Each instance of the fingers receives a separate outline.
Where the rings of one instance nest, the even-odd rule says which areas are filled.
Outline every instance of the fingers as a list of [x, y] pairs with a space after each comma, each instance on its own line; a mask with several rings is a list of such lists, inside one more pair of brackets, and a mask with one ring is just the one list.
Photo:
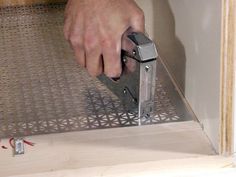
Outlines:
[[101, 74], [102, 74], [103, 70], [103, 63], [101, 53], [101, 49], [99, 45], [95, 44], [87, 44], [85, 48], [86, 48], [85, 53], [86, 53], [85, 58], [86, 56], [86, 67], [88, 71], [91, 76], [97, 76]]
[[144, 12], [139, 8], [138, 7], [135, 11], [134, 13], [133, 11], [133, 15], [130, 20], [130, 24], [132, 29], [132, 31], [137, 32], [143, 32], [144, 34], [145, 30], [145, 19]]
[[76, 60], [82, 67], [86, 67], [85, 54], [85, 52], [83, 48], [81, 47], [76, 47], [78, 48], [73, 48], [75, 54]]
[[101, 56], [97, 55], [92, 55], [88, 54], [87, 56], [86, 54], [86, 60], [87, 64], [86, 67], [90, 75], [94, 77], [98, 76], [103, 73], [103, 65], [102, 56], [100, 55]]
[[63, 32], [64, 30], [64, 36], [66, 40], [69, 40], [69, 31], [71, 27], [71, 19], [70, 18], [65, 16], [64, 25]]
[[[123, 43], [122, 36], [128, 28], [132, 31], [137, 32], [144, 32], [145, 25], [145, 21], [143, 12], [133, 0], [127, 1], [128, 0], [112, 1], [99, 1], [77, 0], [69, 0], [65, 12], [64, 35], [71, 45], [74, 51], [77, 62], [82, 66], [87, 68], [90, 75], [97, 76], [103, 73], [112, 78], [116, 78], [119, 77], [122, 71], [120, 54], [121, 56], [121, 40], [122, 42], [122, 48], [131, 50], [133, 46], [125, 40]], [[134, 70], [134, 64], [129, 62], [126, 64], [131, 67], [130, 71]]]
[[63, 30], [64, 32], [64, 36], [66, 40], [69, 40], [69, 31], [71, 26], [72, 20], [72, 18], [69, 14], [70, 11], [69, 10], [71, 7], [72, 0], [68, 0], [65, 10], [64, 15], [64, 26]]
[[[83, 35], [83, 18], [77, 18], [72, 15], [68, 16], [65, 16], [64, 32], [64, 36], [66, 40], [68, 40], [72, 49], [73, 49], [76, 60], [81, 66], [86, 67], [85, 53]], [[73, 1], [71, 0], [69, 2], [68, 0], [67, 8], [68, 8], [70, 4], [69, 3]]]
[[98, 34], [96, 29], [93, 28], [93, 26], [87, 25], [86, 26], [84, 34], [84, 44], [85, 53], [86, 67], [88, 71], [91, 76], [96, 76], [100, 75], [103, 71], [102, 54], [102, 49], [101, 47], [99, 38], [97, 34]]
[[86, 67], [85, 54], [85, 50], [84, 50], [82, 34], [78, 31], [73, 31], [73, 32], [68, 34], [68, 39], [71, 46], [74, 51], [74, 52], [76, 59], [76, 60], [81, 66]]
[[119, 37], [115, 40], [112, 39], [112, 36], [111, 39], [106, 40], [108, 41], [103, 41], [102, 43], [103, 49], [103, 53], [104, 71], [105, 75], [106, 75], [111, 78], [116, 78], [120, 77], [122, 70], [121, 63], [121, 59], [120, 55], [121, 51], [121, 37]]

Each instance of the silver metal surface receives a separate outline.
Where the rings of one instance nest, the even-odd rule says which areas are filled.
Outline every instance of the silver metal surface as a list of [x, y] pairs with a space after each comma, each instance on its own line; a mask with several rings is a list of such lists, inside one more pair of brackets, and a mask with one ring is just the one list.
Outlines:
[[98, 77], [113, 93], [117, 95], [124, 105], [127, 111], [135, 114], [136, 113], [139, 118], [153, 116], [154, 104], [155, 91], [156, 83], [156, 60], [158, 56], [156, 48], [154, 43], [147, 37], [143, 34], [134, 32], [128, 35], [128, 39], [131, 44], [130, 51], [123, 51], [122, 59], [123, 71], [119, 80], [115, 82], [111, 79], [106, 77], [105, 75]]
[[20, 155], [24, 154], [24, 140], [21, 138], [14, 138], [13, 141], [14, 144], [12, 145], [14, 145], [13, 150], [13, 154], [16, 155]]
[[146, 118], [138, 119], [137, 114], [128, 112], [118, 98], [97, 79], [89, 76], [85, 70], [77, 65], [73, 58], [73, 53], [64, 39], [62, 31], [63, 27], [63, 22], [64, 4], [58, 4], [56, 5], [47, 5], [25, 6], [0, 8], [0, 138], [7, 137], [22, 136], [73, 131], [143, 125], [162, 123], [177, 121], [183, 121], [192, 119], [192, 115], [188, 110], [175, 88], [162, 64], [158, 58], [157, 62], [156, 93], [154, 99], [154, 116], [151, 118]]

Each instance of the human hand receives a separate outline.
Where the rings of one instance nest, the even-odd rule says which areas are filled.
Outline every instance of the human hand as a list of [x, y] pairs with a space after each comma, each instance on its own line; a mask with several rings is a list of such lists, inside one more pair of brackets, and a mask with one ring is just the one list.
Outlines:
[[124, 36], [129, 32], [144, 32], [144, 15], [142, 10], [137, 5], [134, 0], [69, 0], [65, 12], [64, 35], [71, 45], [74, 51], [76, 59], [81, 66], [86, 67], [91, 76], [97, 76], [103, 73], [111, 78], [115, 78], [119, 77], [122, 71], [121, 64], [121, 48], [125, 49]]

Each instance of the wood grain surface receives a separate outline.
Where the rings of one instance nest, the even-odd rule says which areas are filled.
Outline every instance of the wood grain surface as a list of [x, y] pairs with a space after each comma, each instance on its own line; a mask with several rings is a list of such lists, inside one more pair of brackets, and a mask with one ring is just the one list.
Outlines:
[[[15, 175], [19, 175], [39, 173], [62, 170], [88, 168], [93, 167], [108, 166], [137, 163], [142, 163], [152, 161], [158, 161], [207, 157], [215, 154], [215, 153], [208, 139], [197, 122], [189, 121], [183, 122], [171, 123], [148, 126], [135, 127], [119, 128], [77, 132], [56, 134], [34, 136], [30, 137], [26, 137], [26, 140], [35, 143], [35, 146], [25, 146], [25, 155], [12, 156], [12, 151], [10, 148], [6, 150], [0, 149], [0, 177]], [[8, 139], [3, 139], [0, 144], [9, 147], [8, 143]], [[165, 165], [167, 169], [172, 166], [167, 164]], [[175, 161], [176, 164], [182, 164]]]
[[236, 14], [235, 9], [236, 11], [236, 2], [233, 0], [222, 0], [222, 37], [221, 42], [222, 40], [221, 49], [221, 113], [221, 117], [220, 148], [220, 154], [231, 155], [233, 152], [233, 119], [234, 115], [233, 112], [234, 84], [235, 75], [234, 77], [235, 58], [236, 56], [235, 50], [236, 46], [235, 42], [236, 28], [236, 17], [235, 19]]
[[55, 171], [44, 173], [24, 175], [20, 175], [12, 176], [11, 177], [68, 177], [158, 177], [156, 176], [165, 177], [204, 177], [208, 176], [227, 177], [235, 177], [236, 170], [233, 166], [232, 162], [232, 158], [227, 157], [213, 156], [206, 156], [204, 157], [194, 158], [180, 159], [176, 159], [157, 161], [153, 161], [141, 163], [136, 163], [126, 164], [111, 166], [104, 166], [87, 168], [77, 169], [71, 169], [67, 170]]

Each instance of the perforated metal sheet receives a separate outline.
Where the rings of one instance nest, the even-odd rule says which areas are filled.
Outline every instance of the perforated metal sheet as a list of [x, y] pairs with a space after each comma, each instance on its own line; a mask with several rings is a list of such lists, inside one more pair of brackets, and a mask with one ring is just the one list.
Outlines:
[[156, 115], [152, 118], [139, 120], [136, 115], [126, 112], [120, 101], [104, 86], [97, 79], [89, 77], [84, 69], [79, 67], [75, 62], [73, 58], [73, 54], [64, 38], [62, 33], [63, 25], [63, 18], [64, 4], [57, 4], [55, 5], [42, 5], [0, 8], [0, 137], [21, 136], [40, 134], [75, 131], [128, 126], [142, 125], [187, 120], [192, 118], [170, 80], [160, 61], [158, 59], [158, 71], [155, 107]]

